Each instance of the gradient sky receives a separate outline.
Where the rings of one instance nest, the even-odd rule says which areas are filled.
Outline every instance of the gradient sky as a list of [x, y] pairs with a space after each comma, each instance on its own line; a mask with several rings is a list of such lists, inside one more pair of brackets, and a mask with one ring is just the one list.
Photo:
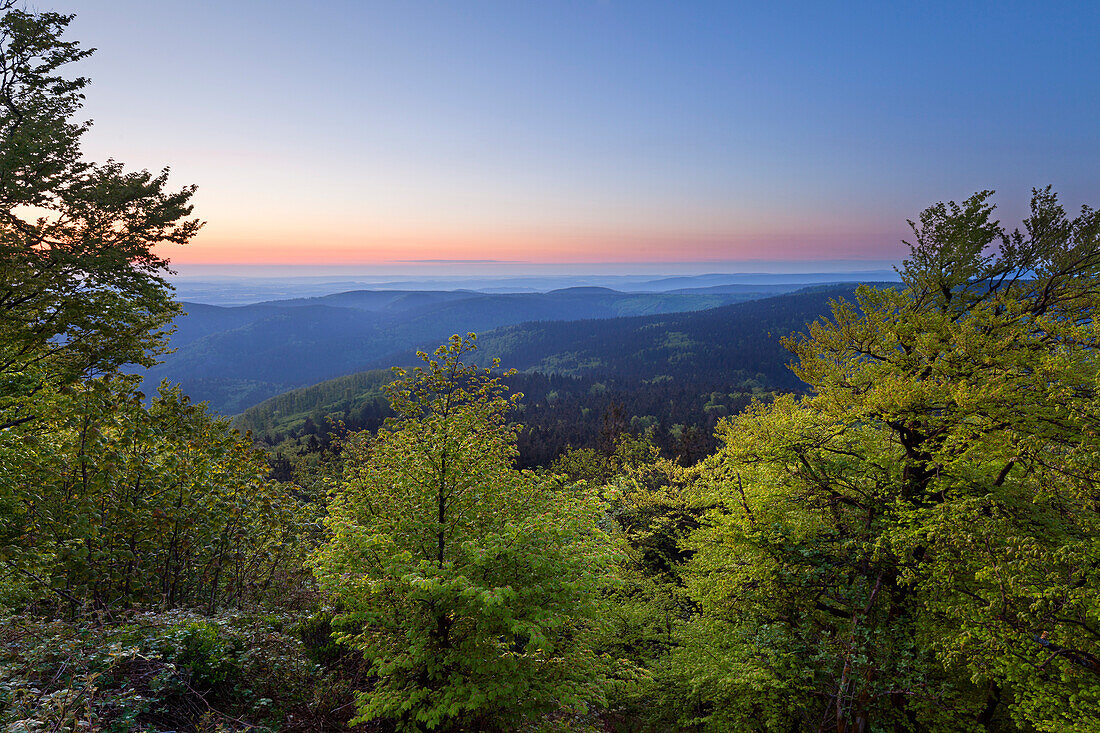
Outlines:
[[197, 183], [196, 214], [209, 223], [191, 246], [164, 249], [174, 263], [372, 263], [435, 259], [605, 263], [619, 261], [898, 260], [907, 220], [934, 201], [963, 198], [979, 189], [996, 188], [1003, 221], [1018, 222], [1032, 187], [1053, 184], [1071, 210], [1100, 199], [1100, 2], [1032, 2], [533, 2], [319, 0], [313, 3], [248, 0], [36, 0], [35, 7], [77, 13], [69, 36], [100, 50], [79, 69], [92, 80], [84, 113], [96, 122], [84, 145], [91, 159], [115, 158], [135, 167], [172, 167], [174, 184]]

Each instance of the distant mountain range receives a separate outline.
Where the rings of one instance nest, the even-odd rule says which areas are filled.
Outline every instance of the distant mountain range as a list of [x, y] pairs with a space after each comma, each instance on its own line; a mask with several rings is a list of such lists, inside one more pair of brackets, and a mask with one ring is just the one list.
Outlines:
[[[241, 306], [222, 306], [185, 302], [170, 345], [176, 350], [144, 375], [148, 392], [162, 379], [180, 383], [192, 399], [208, 401], [216, 412], [232, 415], [281, 392], [368, 369], [386, 367], [408, 359], [415, 350], [433, 348], [453, 333], [482, 333], [485, 354], [499, 355], [512, 366], [562, 374], [581, 374], [600, 368], [621, 375], [674, 375], [678, 361], [700, 357], [698, 366], [738, 363], [751, 372], [777, 359], [777, 344], [765, 354], [757, 336], [735, 343], [722, 331], [732, 322], [749, 318], [766, 331], [788, 326], [787, 313], [775, 314], [768, 309], [788, 308], [774, 295], [805, 287], [788, 283], [754, 284], [720, 283], [658, 292], [621, 292], [601, 287], [573, 287], [542, 293], [484, 293], [466, 290], [356, 290], [315, 297], [286, 299]], [[797, 302], [810, 303], [808, 313], [825, 300], [792, 295]], [[660, 340], [644, 352], [633, 346], [640, 340]], [[686, 278], [661, 279], [661, 287], [682, 285]], [[740, 311], [722, 310], [756, 300], [759, 305]], [[729, 276], [700, 277], [685, 280], [698, 284]], [[683, 314], [699, 311], [708, 313], [692, 319]], [[809, 286], [828, 292], [834, 285]], [[613, 321], [596, 328], [595, 320]]]
[[368, 367], [391, 354], [418, 348], [432, 348], [453, 333], [482, 332], [526, 321], [552, 321], [603, 318], [699, 310], [770, 295], [796, 286], [730, 286], [723, 292], [625, 293], [597, 287], [570, 288], [543, 293], [488, 294], [471, 291], [356, 291], [230, 307], [185, 302], [170, 344], [176, 351], [145, 374], [147, 392], [162, 379], [179, 382], [194, 399], [209, 401], [214, 410], [231, 415], [275, 394]]
[[[499, 357], [504, 367], [555, 375], [633, 380], [679, 379], [690, 373], [692, 380], [726, 384], [735, 379], [756, 380], [767, 389], [798, 389], [802, 384], [786, 366], [791, 356], [780, 340], [804, 329], [809, 322], [829, 313], [830, 300], [840, 297], [851, 299], [856, 283], [810, 287], [791, 293], [702, 310], [616, 318], [527, 322], [498, 328], [479, 334], [477, 359], [486, 362]], [[371, 369], [416, 363], [412, 352], [397, 352], [367, 365]]]
[[851, 281], [897, 281], [897, 274], [889, 269], [854, 271], [839, 271], [825, 267], [825, 271], [802, 273], [717, 273], [675, 276], [592, 274], [492, 276], [440, 276], [416, 278], [409, 277], [384, 280], [374, 277], [358, 277], [352, 273], [336, 276], [279, 276], [201, 275], [193, 273], [172, 278], [179, 300], [216, 305], [246, 305], [264, 301], [314, 297], [349, 291], [443, 291], [464, 290], [485, 293], [540, 293], [573, 287], [606, 287], [622, 292], [659, 292], [729, 285], [788, 286], [788, 290], [811, 284]]
[[[684, 425], [692, 427], [701, 449], [710, 449], [714, 424], [721, 416], [741, 410], [754, 396], [776, 391], [796, 391], [804, 387], [787, 366], [792, 357], [782, 345], [781, 338], [805, 330], [806, 324], [828, 313], [831, 299], [852, 297], [854, 284], [813, 287], [803, 291], [696, 311], [615, 318], [517, 323], [480, 333], [474, 361], [484, 364], [499, 356], [503, 367], [522, 370], [507, 382], [525, 395], [522, 422], [527, 426], [519, 442], [525, 463], [542, 464], [566, 445], [591, 445], [600, 429], [603, 414], [615, 403], [623, 410], [623, 420], [633, 427], [654, 426], [666, 447], [683, 438]], [[391, 377], [386, 366], [410, 366], [417, 361], [412, 349], [388, 354], [367, 365], [372, 369], [280, 394], [242, 412], [236, 424], [276, 444], [294, 436], [323, 434], [326, 417], [340, 419], [353, 428], [375, 428], [389, 411], [380, 387]]]

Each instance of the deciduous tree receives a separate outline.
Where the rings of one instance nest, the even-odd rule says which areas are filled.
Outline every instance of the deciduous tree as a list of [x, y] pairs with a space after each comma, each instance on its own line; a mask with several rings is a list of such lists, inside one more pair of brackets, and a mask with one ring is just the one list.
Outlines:
[[314, 560], [317, 576], [340, 610], [341, 640], [363, 651], [377, 678], [375, 688], [362, 694], [358, 707], [362, 720], [389, 719], [405, 730], [494, 730], [550, 712], [582, 711], [602, 698], [603, 661], [593, 655], [586, 642], [595, 622], [596, 587], [611, 569], [613, 550], [595, 524], [603, 508], [594, 496], [560, 490], [553, 479], [514, 469], [516, 428], [505, 423], [513, 401], [492, 371], [462, 363], [475, 344], [472, 336], [454, 337], [431, 355], [420, 353], [425, 365], [410, 373], [398, 370], [398, 379], [386, 387], [397, 417], [375, 435], [360, 432], [345, 446], [345, 475], [332, 500], [328, 525], [332, 537]]
[[51, 415], [41, 417], [44, 428], [0, 445], [0, 497], [13, 497], [11, 521], [0, 523], [0, 602], [36, 601], [69, 612], [87, 609], [162, 608], [197, 608], [208, 612], [257, 600], [300, 580], [302, 557], [298, 541], [302, 512], [285, 487], [267, 480], [267, 457], [221, 419], [208, 414], [204, 405], [193, 404], [175, 388], [164, 386], [147, 408], [135, 386], [136, 378], [115, 376], [84, 382], [51, 401]]
[[1100, 718], [1100, 520], [1100, 446], [1097, 419], [1098, 329], [1092, 317], [1100, 295], [1100, 215], [1088, 208], [1071, 220], [1049, 190], [1036, 190], [1023, 231], [1006, 232], [993, 218], [986, 191], [960, 204], [938, 204], [922, 213], [898, 289], [860, 288], [856, 304], [836, 302], [830, 319], [812, 325], [808, 336], [792, 341], [798, 375], [815, 389], [813, 397], [759, 408], [723, 427], [724, 447], [710, 465], [710, 493], [721, 507], [695, 536], [692, 584], [703, 610], [683, 660], [710, 678], [727, 680], [726, 716], [751, 698], [768, 726], [820, 727], [843, 731], [887, 727], [912, 730], [999, 729], [1083, 730]]
[[24, 10], [11, 0], [0, 3], [0, 179], [0, 430], [29, 421], [42, 412], [33, 405], [33, 396], [44, 389], [56, 389], [130, 363], [150, 365], [162, 343], [163, 332], [179, 309], [163, 276], [168, 264], [152, 247], [164, 243], [187, 243], [201, 224], [190, 216], [193, 186], [173, 192], [167, 189], [168, 172], [127, 171], [113, 159], [99, 165], [84, 160], [79, 142], [91, 123], [77, 120], [88, 79], [66, 74], [66, 67], [87, 57], [92, 51], [62, 37], [73, 16]]

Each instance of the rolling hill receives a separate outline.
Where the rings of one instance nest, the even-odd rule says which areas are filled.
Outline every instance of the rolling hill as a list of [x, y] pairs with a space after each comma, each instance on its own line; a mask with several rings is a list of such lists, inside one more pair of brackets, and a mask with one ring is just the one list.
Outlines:
[[183, 303], [186, 314], [178, 319], [171, 345], [175, 350], [161, 364], [144, 372], [147, 392], [162, 379], [180, 383], [192, 399], [209, 401], [215, 411], [232, 415], [275, 394], [384, 363], [388, 355], [434, 345], [455, 332], [483, 332], [527, 321], [567, 321], [701, 310], [769, 295], [769, 288], [735, 288], [729, 292], [625, 293], [600, 287], [574, 287], [543, 293], [513, 293], [489, 294], [470, 291], [354, 291], [310, 298], [299, 298], [232, 307]]
[[[779, 340], [828, 312], [830, 299], [851, 296], [854, 285], [827, 287], [695, 312], [561, 322], [530, 322], [503, 327], [479, 335], [478, 362], [485, 363], [498, 356], [503, 366], [523, 370], [508, 380], [510, 387], [525, 394], [523, 414], [517, 418], [527, 427], [520, 437], [521, 461], [528, 466], [546, 463], [567, 445], [591, 445], [605, 427], [606, 415], [620, 413], [624, 427], [637, 430], [652, 427], [655, 440], [673, 456], [711, 450], [713, 428], [719, 417], [741, 411], [754, 397], [764, 398], [773, 391], [798, 391], [803, 385], [786, 366], [791, 357]], [[417, 361], [412, 351], [395, 352], [371, 365], [377, 369], [339, 378], [274, 397], [245, 411], [235, 421], [272, 445], [326, 435], [325, 418], [342, 419], [350, 429], [376, 428], [389, 413], [381, 388], [389, 378], [388, 365], [409, 366]]]
[[[801, 384], [786, 366], [790, 356], [779, 340], [804, 328], [805, 324], [828, 312], [830, 299], [851, 296], [856, 284], [814, 286], [797, 292], [699, 311], [609, 319], [519, 323], [480, 334], [479, 355], [485, 362], [497, 356], [506, 367], [551, 374], [643, 380], [682, 378], [688, 372], [698, 379], [723, 382], [734, 373], [763, 376], [770, 389], [797, 389]], [[370, 364], [371, 368], [412, 364], [415, 358], [411, 352], [394, 352]]]

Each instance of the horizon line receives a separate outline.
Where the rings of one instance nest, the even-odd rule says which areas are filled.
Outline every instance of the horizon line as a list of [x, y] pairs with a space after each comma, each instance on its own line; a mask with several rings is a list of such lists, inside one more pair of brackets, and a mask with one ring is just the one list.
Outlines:
[[642, 265], [650, 267], [696, 265], [716, 265], [763, 264], [792, 265], [803, 263], [809, 265], [822, 263], [878, 266], [874, 269], [900, 264], [901, 260], [877, 259], [797, 259], [785, 260], [763, 259], [714, 260], [707, 259], [695, 260], [663, 260], [539, 261], [439, 259], [363, 261], [263, 262], [182, 262], [168, 261], [169, 267], [282, 267], [286, 268], [323, 267], [382, 267], [390, 265], [449, 264], [519, 265], [539, 267], [590, 267], [617, 265]]

